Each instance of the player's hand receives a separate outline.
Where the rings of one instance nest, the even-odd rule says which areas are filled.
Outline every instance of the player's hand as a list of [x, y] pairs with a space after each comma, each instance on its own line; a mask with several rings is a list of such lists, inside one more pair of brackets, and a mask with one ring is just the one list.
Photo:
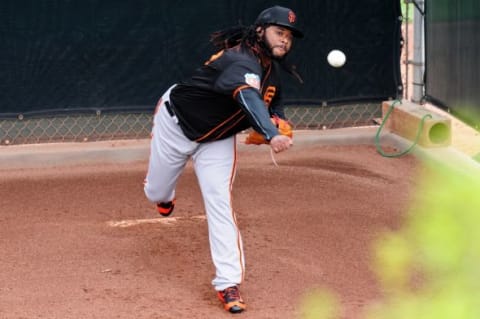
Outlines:
[[[292, 144], [293, 132], [292, 125], [286, 120], [282, 119], [275, 115], [271, 117], [272, 124], [274, 124], [277, 129], [279, 134], [286, 136], [290, 138], [290, 145]], [[267, 141], [263, 135], [252, 129], [245, 139], [245, 144], [261, 145], [264, 144], [271, 144], [271, 141]], [[284, 150], [281, 146], [277, 152]], [[273, 151], [273, 146], [272, 149]]]
[[278, 135], [274, 136], [270, 141], [270, 146], [272, 150], [276, 153], [278, 153], [286, 150], [291, 147], [292, 143], [293, 145], [292, 139], [287, 136], [278, 134], [280, 135]]

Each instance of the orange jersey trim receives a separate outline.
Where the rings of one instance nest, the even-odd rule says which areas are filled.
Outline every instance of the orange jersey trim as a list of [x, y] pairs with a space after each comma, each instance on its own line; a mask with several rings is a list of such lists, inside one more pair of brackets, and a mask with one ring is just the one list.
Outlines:
[[243, 89], [250, 88], [254, 88], [251, 86], [247, 85], [244, 85], [240, 86], [236, 89], [235, 90], [233, 93], [233, 97], [235, 100], [239, 92]]
[[245, 115], [244, 115], [239, 118], [238, 119], [238, 120], [233, 123], [228, 127], [224, 129], [224, 132], [217, 137], [217, 140], [223, 137], [223, 136], [228, 130], [229, 129], [236, 125], [237, 124], [247, 116]]
[[243, 111], [239, 110], [238, 111], [214, 128], [207, 133], [194, 141], [199, 142], [205, 139], [221, 128], [223, 126], [230, 120], [242, 112]]

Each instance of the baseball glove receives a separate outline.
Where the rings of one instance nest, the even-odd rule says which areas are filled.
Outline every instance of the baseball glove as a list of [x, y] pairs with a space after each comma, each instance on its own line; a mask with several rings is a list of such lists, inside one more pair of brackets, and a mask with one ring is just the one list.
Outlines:
[[[291, 124], [287, 121], [278, 117], [279, 116], [272, 116], [271, 119], [272, 123], [276, 126], [280, 134], [283, 135], [293, 138], [293, 130]], [[254, 130], [252, 130], [247, 136], [245, 140], [246, 145], [247, 144], [255, 144], [253, 145], [269, 144], [269, 140], [268, 142], [263, 135]]]

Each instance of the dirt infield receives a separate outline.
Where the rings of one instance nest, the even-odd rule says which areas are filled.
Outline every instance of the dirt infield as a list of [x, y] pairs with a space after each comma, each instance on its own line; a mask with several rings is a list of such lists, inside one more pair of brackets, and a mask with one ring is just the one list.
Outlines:
[[[143, 182], [147, 161], [136, 161], [128, 163], [55, 167], [36, 169], [13, 169], [0, 171], [1, 214], [0, 295], [0, 318], [137, 318], [228, 318], [233, 316], [223, 310], [210, 284], [214, 271], [210, 257], [202, 200], [191, 165], [187, 167], [179, 182], [177, 207], [173, 218], [160, 219], [143, 195]], [[382, 294], [369, 265], [371, 242], [380, 231], [399, 227], [404, 209], [408, 204], [409, 192], [415, 184], [415, 173], [418, 163], [413, 156], [392, 159], [381, 157], [372, 146], [305, 145], [275, 156], [279, 168], [273, 165], [267, 148], [254, 147], [238, 154], [238, 171], [234, 186], [234, 205], [244, 240], [247, 267], [246, 280], [240, 289], [249, 309], [238, 318], [299, 318], [301, 297], [312, 288], [326, 287], [339, 295], [343, 304], [345, 318], [360, 318], [362, 307]]]

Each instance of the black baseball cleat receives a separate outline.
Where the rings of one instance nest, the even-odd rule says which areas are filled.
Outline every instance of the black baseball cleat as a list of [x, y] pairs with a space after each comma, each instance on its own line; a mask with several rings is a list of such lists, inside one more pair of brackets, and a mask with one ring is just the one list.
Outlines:
[[218, 291], [217, 294], [218, 297], [223, 304], [225, 310], [231, 313], [240, 313], [246, 309], [246, 305], [240, 295], [239, 290], [237, 286], [232, 286], [222, 291]]
[[171, 200], [173, 201], [158, 203], [156, 204], [158, 213], [164, 217], [167, 217], [171, 215], [174, 209], [175, 205], [175, 199]]

